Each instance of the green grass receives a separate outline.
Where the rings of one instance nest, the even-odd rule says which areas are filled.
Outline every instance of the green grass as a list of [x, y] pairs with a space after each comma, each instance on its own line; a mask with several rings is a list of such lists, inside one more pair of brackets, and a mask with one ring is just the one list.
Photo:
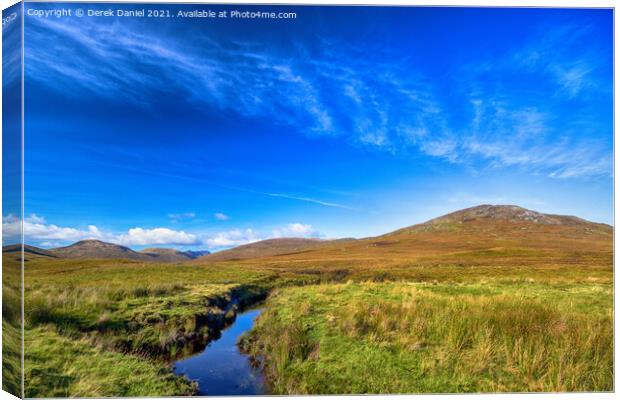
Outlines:
[[[241, 345], [264, 362], [265, 372], [274, 394], [415, 393], [535, 391], [599, 391], [612, 389], [612, 311], [613, 273], [609, 250], [552, 250], [493, 245], [482, 247], [451, 244], [455, 250], [438, 255], [414, 253], [426, 242], [412, 245], [392, 239], [378, 246], [339, 244], [324, 250], [261, 259], [212, 263], [161, 264], [116, 260], [63, 260], [34, 258], [26, 263], [25, 292], [26, 332], [26, 395], [36, 397], [59, 396], [122, 396], [181, 395], [191, 392], [192, 384], [170, 372], [170, 361], [188, 354], [190, 339], [203, 344], [217, 334], [213, 328], [231, 320], [232, 312], [226, 308], [232, 297], [239, 298], [241, 306], [250, 304], [271, 291], [266, 311]], [[20, 364], [4, 364], [9, 385], [20, 380], [10, 375]], [[9, 300], [7, 317], [18, 315]], [[8, 346], [9, 362], [18, 360]]]
[[613, 378], [612, 285], [576, 285], [571, 287], [542, 285], [386, 283], [350, 283], [286, 289], [272, 296], [264, 313], [249, 336], [243, 339], [242, 345], [250, 354], [263, 357], [267, 376], [272, 384], [272, 392], [279, 394], [394, 393], [423, 393], [537, 391], [611, 391]]
[[26, 397], [66, 397], [155, 396], [190, 395], [195, 388], [186, 380], [170, 373], [165, 366], [137, 356], [110, 351], [95, 347], [86, 339], [71, 339], [59, 335], [53, 327], [37, 327], [28, 332], [26, 343], [28, 349], [26, 353]]
[[21, 350], [22, 346], [21, 339], [21, 279], [20, 264], [13, 256], [6, 256], [3, 252], [2, 273], [2, 344], [2, 389], [16, 396], [21, 397], [22, 391], [21, 384], [22, 380], [21, 367]]
[[[26, 322], [26, 395], [34, 397], [65, 396], [129, 396], [186, 394], [189, 390], [189, 382], [174, 375], [169, 368], [169, 361], [187, 354], [191, 346], [186, 345], [191, 341], [206, 343], [215, 334], [213, 327], [224, 326], [234, 315], [225, 308], [234, 296], [242, 307], [251, 303], [265, 294], [272, 280], [271, 274], [258, 271], [246, 271], [227, 268], [209, 268], [193, 265], [171, 265], [139, 263], [129, 261], [39, 260], [29, 261], [26, 272], [26, 297], [25, 302]], [[131, 371], [135, 368], [143, 368], [138, 376]]]
[[18, 397], [22, 396], [21, 395], [21, 328], [10, 323], [3, 319], [2, 324], [2, 389]]

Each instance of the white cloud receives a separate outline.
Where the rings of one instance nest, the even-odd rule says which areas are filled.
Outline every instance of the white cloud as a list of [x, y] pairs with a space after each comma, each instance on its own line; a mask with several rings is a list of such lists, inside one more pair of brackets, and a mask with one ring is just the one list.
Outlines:
[[223, 213], [222, 213], [219, 212], [214, 214], [214, 217], [216, 220], [223, 221], [229, 220], [230, 218], [229, 216]]
[[38, 216], [36, 214], [32, 214], [27, 218], [30, 222], [43, 224], [46, 222], [45, 219], [45, 218]]
[[[72, 242], [87, 239], [101, 239], [103, 236], [96, 226], [92, 225], [88, 226], [87, 231], [69, 227], [63, 227], [53, 224], [47, 224], [44, 219], [36, 216], [25, 217], [23, 226], [25, 239], [67, 241], [71, 241]], [[13, 221], [14, 226], [19, 226], [19, 221]], [[10, 233], [11, 228], [7, 229]], [[3, 222], [3, 230], [5, 226]]]
[[315, 230], [311, 225], [300, 223], [292, 223], [279, 227], [275, 228], [270, 232], [263, 232], [250, 229], [239, 229], [216, 233], [211, 235], [207, 235], [203, 238], [203, 242], [210, 250], [216, 250], [233, 247], [269, 239], [290, 237], [305, 238], [317, 238], [322, 236], [319, 231]]
[[250, 243], [266, 239], [266, 237], [250, 229], [240, 230], [240, 229], [217, 233], [204, 239], [203, 242], [210, 249], [215, 249], [231, 247]]
[[[80, 240], [95, 239], [128, 246], [139, 245], [190, 245], [198, 243], [197, 235], [165, 228], [146, 229], [142, 228], [133, 228], [122, 234], [115, 234], [101, 231], [96, 225], [88, 225], [86, 229], [79, 229], [71, 227], [65, 227], [46, 223], [45, 219], [34, 214], [25, 218], [23, 225], [25, 242], [39, 242], [43, 245], [48, 244], [72, 243]], [[2, 218], [3, 238], [18, 237], [21, 233], [21, 227], [20, 218], [10, 214]]]
[[273, 229], [272, 235], [274, 238], [285, 237], [318, 237], [320, 234], [311, 225], [299, 223], [292, 223], [280, 228]]
[[[182, 230], [175, 230], [163, 227], [151, 228], [133, 227], [125, 233], [114, 233], [100, 230], [96, 225], [90, 225], [85, 229], [66, 227], [45, 223], [45, 219], [34, 214], [24, 219], [24, 234], [26, 243], [35, 244], [46, 247], [53, 247], [70, 244], [81, 240], [94, 239], [126, 246], [175, 245], [191, 246], [198, 245], [205, 245], [210, 249], [217, 249], [228, 248], [267, 239], [289, 237], [322, 237], [321, 233], [310, 225], [297, 222], [277, 227], [269, 231], [257, 231], [250, 228], [246, 229], [238, 229], [210, 234], [203, 234], [189, 233]], [[3, 218], [3, 235], [4, 239], [18, 237], [21, 233], [21, 227], [20, 218], [10, 214]]]
[[115, 239], [117, 243], [128, 246], [136, 245], [140, 246], [145, 245], [167, 245], [171, 244], [176, 245], [188, 245], [197, 244], [198, 240], [196, 235], [187, 233], [183, 231], [178, 231], [165, 228], [146, 229], [138, 227], [129, 229], [127, 234], [120, 235]]
[[12, 240], [21, 236], [21, 224], [19, 218], [13, 214], [9, 214], [3, 217], [2, 226], [2, 231], [4, 241], [11, 239]]

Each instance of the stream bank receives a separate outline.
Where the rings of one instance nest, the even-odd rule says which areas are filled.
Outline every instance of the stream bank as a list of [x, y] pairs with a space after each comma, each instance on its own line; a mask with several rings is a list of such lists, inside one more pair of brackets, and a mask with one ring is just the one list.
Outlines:
[[252, 328], [255, 320], [263, 310], [259, 309], [250, 309], [238, 314], [234, 322], [221, 332], [221, 337], [209, 343], [203, 351], [190, 357], [174, 362], [173, 373], [186, 377], [197, 384], [197, 395], [221, 396], [226, 395], [257, 395], [266, 394], [265, 380], [261, 368], [251, 361], [251, 357], [239, 350], [238, 340]]

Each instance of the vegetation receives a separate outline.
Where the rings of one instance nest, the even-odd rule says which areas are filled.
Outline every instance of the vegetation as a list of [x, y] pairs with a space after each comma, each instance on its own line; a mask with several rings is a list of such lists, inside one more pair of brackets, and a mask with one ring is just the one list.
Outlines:
[[234, 298], [240, 308], [265, 296], [270, 275], [262, 272], [207, 268], [200, 266], [142, 263], [126, 260], [65, 260], [37, 258], [28, 261], [26, 272], [26, 377], [26, 397], [111, 396], [136, 396], [186, 394], [194, 391], [190, 382], [172, 374], [167, 366], [168, 361], [196, 350], [218, 335], [220, 329], [232, 320], [236, 308], [229, 307]]
[[77, 339], [60, 335], [50, 327], [38, 327], [27, 331], [26, 342], [27, 349], [26, 376], [26, 397], [60, 397], [161, 396], [184, 395], [192, 394], [195, 389], [187, 380], [170, 373], [164, 364], [155, 364], [138, 356], [110, 351], [95, 346], [86, 338]]
[[22, 340], [21, 327], [21, 265], [18, 258], [13, 254], [3, 252], [2, 267], [2, 340], [2, 389], [16, 396], [21, 396], [22, 392], [21, 357]]
[[[319, 276], [321, 284], [299, 288], [286, 288], [275, 291], [253, 330], [241, 343], [244, 349], [261, 361], [274, 393], [287, 394], [498, 392], [515, 391], [609, 391], [613, 389], [613, 280], [611, 227], [568, 217], [545, 215], [518, 208], [483, 206], [459, 212], [379, 237], [334, 243], [306, 252], [262, 259], [260, 265], [282, 271], [294, 271], [304, 277]], [[239, 262], [249, 266], [257, 261], [247, 260]]]
[[[360, 240], [312, 242], [304, 249], [304, 240], [243, 248], [244, 257], [207, 257], [181, 263], [157, 263], [140, 260], [58, 258], [41, 251], [28, 251], [25, 272], [25, 393], [27, 397], [180, 395], [194, 393], [194, 384], [170, 372], [171, 361], [200, 350], [234, 319], [237, 310], [268, 297], [266, 309], [240, 345], [261, 362], [274, 394], [331, 393], [385, 393], [527, 391], [612, 391], [613, 307], [612, 227], [564, 217], [525, 214], [525, 219], [501, 218], [453, 215], [379, 237]], [[4, 368], [4, 386], [19, 391], [19, 293], [5, 281], [4, 340]]]
[[250, 336], [243, 338], [242, 345], [250, 354], [263, 357], [267, 376], [276, 394], [403, 393], [565, 391], [612, 391], [613, 356], [612, 329], [612, 285], [479, 284], [377, 283], [363, 283], [331, 284], [282, 290], [273, 296]]

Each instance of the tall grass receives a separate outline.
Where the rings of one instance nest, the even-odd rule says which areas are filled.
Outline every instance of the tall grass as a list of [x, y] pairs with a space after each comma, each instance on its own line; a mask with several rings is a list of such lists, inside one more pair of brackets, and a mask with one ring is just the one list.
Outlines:
[[422, 368], [431, 374], [438, 370], [452, 370], [455, 378], [465, 381], [474, 376], [487, 377], [486, 382], [477, 385], [476, 391], [547, 391], [612, 390], [613, 328], [611, 309], [607, 312], [590, 314], [562, 308], [550, 299], [541, 299], [512, 294], [490, 296], [470, 295], [446, 295], [407, 286], [398, 286], [390, 291], [390, 297], [400, 298], [394, 301], [380, 300], [371, 303], [357, 300], [339, 310], [336, 315], [337, 326], [346, 336], [365, 340], [377, 346], [385, 345], [426, 354]]
[[365, 283], [342, 285], [324, 285], [311, 288], [284, 290], [270, 300], [268, 310], [260, 319], [249, 337], [244, 338], [242, 345], [249, 353], [263, 360], [266, 373], [273, 385], [273, 392], [285, 394], [325, 393], [509, 392], [612, 391], [613, 373], [613, 336], [611, 288], [604, 288], [597, 299], [572, 293], [570, 302], [562, 290], [532, 287], [525, 291], [519, 285], [485, 288], [475, 284], [467, 286], [384, 283]]
[[[55, 260], [31, 260], [26, 271], [25, 321], [26, 353], [26, 393], [32, 396], [81, 396], [167, 395], [188, 393], [189, 382], [175, 376], [168, 368], [168, 361], [206, 343], [226, 321], [235, 317], [233, 311], [223, 308], [235, 295], [243, 305], [264, 293], [263, 281], [270, 275], [260, 272], [232, 271], [228, 269], [207, 269], [201, 266], [144, 264], [127, 261]], [[132, 379], [131, 369], [140, 367], [142, 361], [150, 365], [142, 375], [140, 383], [145, 388], [139, 389]], [[76, 371], [71, 359], [83, 364], [82, 371]], [[41, 334], [50, 340], [38, 340]], [[116, 364], [125, 369], [114, 370]]]
[[39, 327], [32, 330], [25, 340], [27, 346], [25, 374], [26, 380], [26, 397], [99, 397], [122, 396], [156, 396], [189, 395], [195, 391], [195, 387], [185, 379], [171, 374], [166, 366], [134, 355], [105, 351], [95, 346], [86, 339], [72, 339], [59, 335], [49, 327]]
[[21, 310], [21, 281], [20, 260], [12, 256], [7, 256], [3, 252], [2, 267], [2, 370], [2, 389], [18, 397], [22, 396], [21, 387], [21, 355], [22, 351], [21, 340], [22, 333]]
[[[204, 324], [219, 325], [235, 316], [224, 307], [234, 294], [242, 305], [258, 298], [268, 289], [276, 290], [253, 333], [242, 340], [243, 347], [263, 363], [273, 393], [393, 393], [503, 391], [606, 390], [611, 389], [611, 328], [612, 268], [607, 255], [578, 259], [579, 263], [561, 264], [562, 258], [496, 250], [492, 255], [459, 253], [444, 259], [411, 258], [405, 250], [398, 258], [388, 246], [377, 247], [380, 257], [335, 252], [322, 258], [297, 260], [284, 257], [207, 265], [163, 265], [117, 260], [30, 260], [26, 272], [27, 393], [36, 396], [183, 394], [190, 388], [174, 379], [165, 362], [184, 353], [189, 338], [208, 341], [212, 332]], [[133, 381], [130, 371], [140, 368], [142, 372]]]

